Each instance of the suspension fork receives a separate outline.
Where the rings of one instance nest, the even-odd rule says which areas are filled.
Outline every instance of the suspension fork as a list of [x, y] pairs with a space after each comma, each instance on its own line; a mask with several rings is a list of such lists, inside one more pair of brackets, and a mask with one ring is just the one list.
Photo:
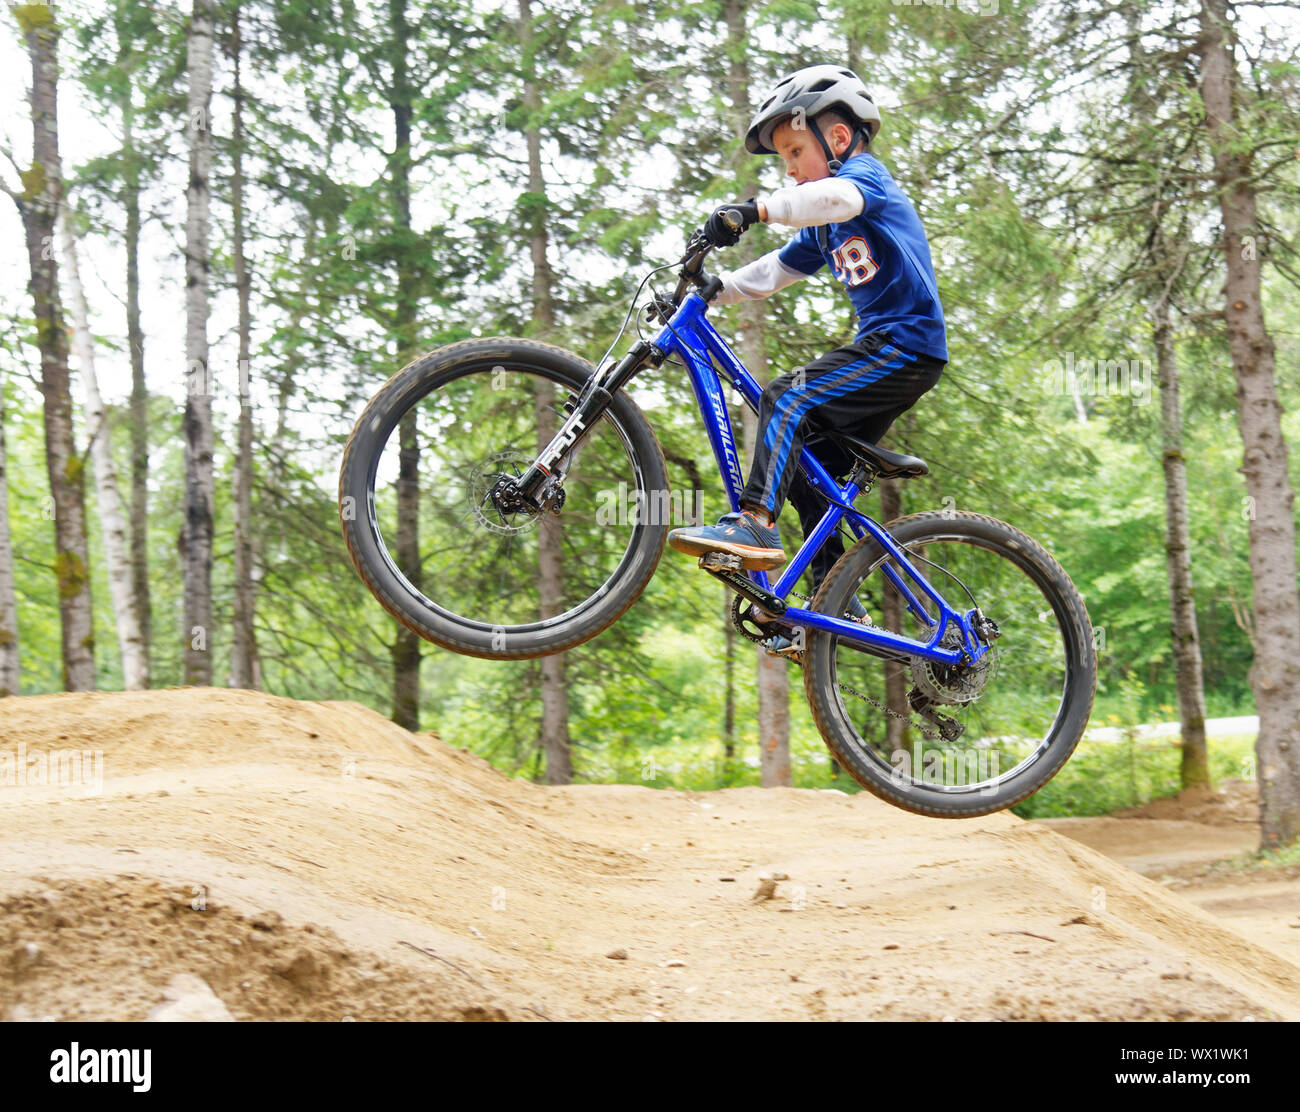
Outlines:
[[550, 509], [560, 491], [563, 472], [559, 471], [558, 463], [566, 454], [576, 451], [611, 404], [614, 396], [650, 361], [656, 352], [654, 345], [645, 340], [638, 340], [618, 362], [596, 373], [576, 396], [563, 403], [569, 414], [551, 441], [518, 479], [504, 479], [493, 489], [492, 498], [499, 508], [508, 512], [521, 510], [533, 514]]

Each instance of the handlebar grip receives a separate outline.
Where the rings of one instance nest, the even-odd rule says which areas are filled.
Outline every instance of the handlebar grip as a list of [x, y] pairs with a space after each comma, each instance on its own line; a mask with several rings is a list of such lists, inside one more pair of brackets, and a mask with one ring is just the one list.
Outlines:
[[734, 231], [739, 231], [742, 227], [743, 219], [742, 215], [737, 209], [731, 208], [723, 211], [721, 215], [724, 222]]

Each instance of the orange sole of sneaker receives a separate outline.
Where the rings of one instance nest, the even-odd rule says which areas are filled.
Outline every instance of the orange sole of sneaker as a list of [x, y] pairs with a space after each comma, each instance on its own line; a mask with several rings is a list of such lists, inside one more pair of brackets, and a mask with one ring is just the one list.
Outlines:
[[743, 567], [750, 570], [771, 570], [782, 566], [786, 561], [784, 550], [761, 549], [748, 546], [723, 543], [715, 543], [706, 545], [674, 537], [670, 534], [669, 543], [673, 548], [686, 554], [699, 557], [714, 551], [739, 556]]

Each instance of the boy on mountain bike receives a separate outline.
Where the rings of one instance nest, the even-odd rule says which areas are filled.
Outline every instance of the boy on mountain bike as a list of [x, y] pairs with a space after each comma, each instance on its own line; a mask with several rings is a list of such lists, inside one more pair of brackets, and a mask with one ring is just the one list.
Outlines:
[[[850, 471], [853, 461], [833, 445], [815, 437], [819, 428], [845, 432], [874, 444], [903, 412], [938, 381], [947, 360], [945, 327], [928, 242], [916, 211], [869, 147], [879, 128], [879, 111], [855, 73], [831, 64], [806, 67], [778, 82], [751, 121], [744, 141], [750, 153], [780, 154], [796, 183], [764, 198], [721, 206], [709, 217], [704, 233], [715, 246], [730, 246], [756, 221], [781, 223], [801, 230], [789, 243], [732, 273], [724, 273], [715, 305], [764, 298], [830, 265], [856, 310], [859, 326], [856, 340], [772, 381], [762, 394], [756, 449], [739, 511], [725, 514], [716, 525], [675, 529], [667, 539], [674, 548], [692, 555], [720, 552], [739, 556], [745, 568], [772, 569], [786, 561], [776, 520], [787, 496], [796, 508], [806, 537], [825, 513], [826, 501], [813, 493], [797, 467], [800, 448], [807, 441], [836, 478]], [[809, 566], [815, 587], [844, 552], [839, 536], [832, 535]]]

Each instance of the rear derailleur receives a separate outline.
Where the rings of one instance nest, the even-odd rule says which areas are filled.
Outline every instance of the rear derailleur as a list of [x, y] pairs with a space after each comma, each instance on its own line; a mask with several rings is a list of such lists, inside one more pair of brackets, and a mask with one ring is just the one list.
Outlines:
[[909, 705], [918, 715], [938, 728], [940, 736], [944, 741], [951, 742], [956, 741], [965, 730], [965, 725], [957, 720], [939, 713], [935, 708], [936, 704], [917, 687], [913, 686], [909, 691], [907, 696]]

